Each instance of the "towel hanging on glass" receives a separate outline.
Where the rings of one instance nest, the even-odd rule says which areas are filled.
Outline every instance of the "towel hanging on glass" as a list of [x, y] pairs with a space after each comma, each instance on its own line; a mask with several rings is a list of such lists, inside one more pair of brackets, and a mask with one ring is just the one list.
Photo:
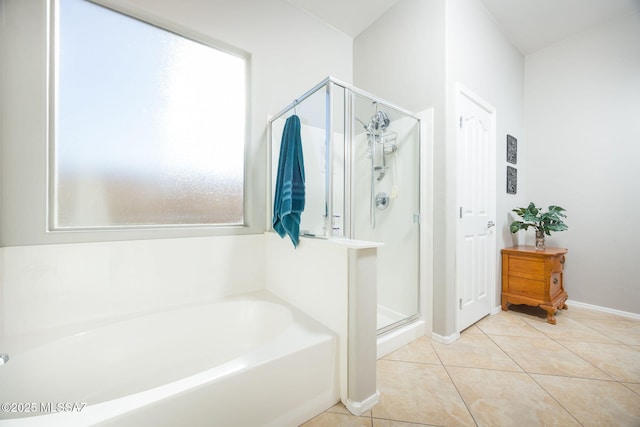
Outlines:
[[299, 242], [299, 232], [301, 215], [305, 206], [305, 178], [301, 136], [300, 135], [300, 118], [295, 114], [286, 119], [281, 142], [274, 200], [272, 225], [274, 230], [283, 238], [288, 234], [295, 248]]

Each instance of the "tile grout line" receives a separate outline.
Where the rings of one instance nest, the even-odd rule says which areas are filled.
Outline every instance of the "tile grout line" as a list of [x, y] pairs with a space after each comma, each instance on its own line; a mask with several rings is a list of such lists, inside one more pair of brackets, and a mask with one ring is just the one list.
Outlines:
[[410, 421], [406, 421], [389, 418], [376, 417], [372, 417], [372, 423], [374, 419], [375, 420], [389, 421], [395, 423], [400, 422], [404, 424], [411, 425], [419, 426], [436, 427], [440, 427], [439, 425], [435, 424], [413, 423], [415, 422]]
[[[532, 375], [529, 371], [525, 369], [505, 350], [495, 341], [491, 335], [487, 334], [489, 338], [501, 351], [515, 363], [535, 384], [555, 402], [567, 413], [580, 425], [582, 425], [572, 412], [571, 412], [565, 407], [538, 382]], [[546, 339], [553, 341], [553, 339], [541, 331], [539, 331], [545, 335]], [[537, 330], [538, 329], [529, 324], [523, 320], [527, 325]], [[528, 338], [527, 336], [523, 338]]]
[[[437, 352], [433, 347], [429, 339], [429, 344], [438, 359], [441, 363], [433, 363], [416, 361], [412, 361], [392, 359], [387, 359], [386, 356], [380, 360], [384, 360], [390, 362], [402, 364], [429, 365], [427, 366], [440, 366], [444, 368], [446, 373], [459, 396], [465, 405], [476, 426], [479, 427], [473, 416], [466, 403], [460, 394], [458, 390], [446, 369], [446, 368]], [[371, 413], [372, 426], [373, 424], [373, 420], [381, 420], [395, 422], [399, 422], [411, 425], [419, 426], [434, 427], [445, 427], [436, 424], [432, 424], [416, 423], [409, 421], [398, 419], [375, 417], [373, 414], [373, 410], [372, 408]]]
[[[610, 378], [610, 380], [602, 380], [605, 381], [613, 381], [620, 382], [610, 374], [604, 371], [592, 363], [588, 360], [578, 354], [562, 343], [552, 339], [556, 343], [569, 352], [585, 362], [604, 375]], [[588, 378], [572, 376], [567, 376], [567, 377], [587, 379], [591, 379], [593, 378]], [[590, 343], [583, 341], [573, 341], [575, 342], [586, 343]], [[619, 345], [617, 344], [609, 344], [612, 345]]]
[[584, 426], [576, 417], [572, 412], [558, 401], [548, 390], [533, 377], [531, 373], [527, 372], [526, 372], [529, 377], [536, 383], [541, 390], [545, 393], [573, 418], [579, 425]]
[[601, 335], [606, 338], [615, 341], [615, 343], [605, 342], [601, 341], [562, 339], [555, 338], [549, 335], [544, 331], [537, 328], [529, 321], [525, 319], [521, 319], [527, 324], [546, 336], [547, 337], [557, 342], [558, 340], [565, 341], [577, 342], [586, 343], [607, 344], [612, 345], [622, 345], [627, 346], [633, 349], [633, 344], [628, 344], [619, 340], [619, 339], [604, 335], [604, 333], [588, 325], [583, 323], [582, 320], [592, 320], [596, 321], [600, 320], [621, 321], [630, 322], [624, 319], [620, 320], [612, 319], [595, 319], [586, 317], [582, 318], [574, 318], [567, 314], [567, 318], [577, 323], [595, 333]]
[[[609, 320], [616, 321], [618, 320], [610, 319], [594, 319], [584, 318], [580, 319], [572, 319], [577, 322], [586, 328], [599, 334], [605, 335], [600, 331], [588, 325], [583, 323], [581, 320], [596, 320], [594, 321], [603, 320]], [[612, 340], [616, 341], [616, 343], [624, 345], [629, 345], [625, 343], [616, 338], [604, 335], [608, 338]]]
[[[609, 380], [605, 379], [603, 381], [619, 381], [611, 375], [605, 372], [569, 348], [558, 341], [570, 341], [572, 340], [559, 340], [538, 329], [522, 318], [525, 323], [544, 335], [549, 340], [559, 345], [563, 348], [579, 358], [605, 376], [609, 378]], [[521, 368], [523, 372], [530, 374], [529, 370], [526, 370], [510, 355], [489, 335], [488, 335], [492, 340], [516, 365]], [[595, 379], [591, 378], [568, 375], [549, 374], [541, 373], [535, 373], [535, 374], [555, 376], [572, 378]], [[614, 339], [617, 343], [604, 343], [596, 342], [600, 344], [619, 345], [625, 345]], [[579, 322], [583, 326], [593, 330], [595, 333], [601, 333]], [[572, 341], [573, 342], [588, 343], [591, 341], [578, 340], [580, 341]], [[517, 338], [530, 338], [523, 336], [514, 336]], [[503, 336], [502, 334], [497, 336]]]
[[476, 419], [468, 404], [460, 392], [460, 391], [457, 385], [451, 376], [451, 375], [446, 365], [442, 364], [449, 379], [454, 387], [456, 391], [456, 392], [464, 404], [466, 408], [474, 422], [476, 426], [477, 427], [479, 427], [478, 421]]
[[[558, 375], [539, 373], [535, 375], [541, 375], [554, 377], [574, 378], [591, 381], [601, 381], [620, 384], [624, 387], [634, 392], [634, 390], [626, 386], [623, 382], [618, 380], [608, 373], [603, 371], [592, 363], [570, 349], [558, 341], [572, 341], [570, 340], [559, 340], [551, 336], [544, 331], [537, 328], [525, 319], [520, 319], [527, 325], [533, 328], [544, 335], [546, 339], [557, 344], [594, 368], [599, 372], [608, 377], [610, 379], [602, 379], [579, 377], [568, 375]], [[579, 425], [583, 425], [570, 410], [563, 405], [539, 382], [533, 376], [534, 374], [524, 369], [490, 336], [492, 335], [486, 335], [518, 366], [554, 401], [574, 419]], [[602, 332], [581, 322], [579, 319], [571, 318], [571, 319], [582, 326], [598, 334], [602, 334]], [[608, 337], [616, 343], [602, 343], [600, 344], [627, 346], [631, 346], [615, 338]], [[573, 342], [588, 343], [591, 341], [578, 340]]]
[[[630, 347], [631, 346], [617, 339], [608, 337], [607, 338], [617, 342], [611, 343], [596, 341], [575, 340], [567, 339], [561, 339], [555, 338], [548, 334], [543, 330], [539, 329], [527, 320], [523, 318], [521, 320], [527, 325], [533, 328], [538, 332], [543, 334], [548, 339], [554, 342], [584, 361], [597, 370], [614, 381], [619, 381], [593, 364], [558, 341], [566, 341], [584, 343], [591, 343], [613, 345], [620, 345]], [[582, 326], [598, 334], [602, 335], [603, 333], [581, 322], [577, 319], [567, 316], [572, 320], [578, 323]], [[494, 334], [500, 336], [508, 336], [506, 335]], [[494, 340], [495, 344], [502, 349]], [[593, 319], [585, 318], [588, 320], [595, 320]], [[529, 338], [523, 336], [521, 338]], [[575, 377], [579, 379], [583, 377]], [[503, 350], [503, 352], [507, 352]]]
[[635, 383], [631, 383], [621, 382], [623, 381], [619, 382], [628, 389], [637, 394], [640, 395], [640, 390], [636, 391], [636, 390], [628, 386], [628, 384], [637, 384]]
[[495, 341], [492, 336], [487, 334], [487, 336], [496, 347], [499, 348], [502, 353], [506, 355], [509, 359], [513, 361], [516, 366], [521, 369], [522, 372], [528, 373], [512, 356]]
[[458, 395], [464, 404], [469, 414], [477, 427], [479, 426], [478, 422], [475, 417], [468, 404], [462, 395], [457, 385], [453, 379], [450, 373], [436, 349], [430, 341], [429, 343], [432, 349], [440, 361], [441, 365], [444, 369], [451, 383], [455, 389]]
[[[584, 360], [599, 371], [609, 377], [614, 381], [618, 382], [625, 386], [622, 380], [618, 380], [612, 375], [602, 370], [567, 347], [557, 340], [554, 340], [561, 346], [577, 356]], [[609, 343], [593, 342], [597, 344], [612, 345], [616, 345], [626, 347], [632, 350], [637, 350], [631, 345], [623, 342], [616, 338], [605, 336], [608, 338], [617, 342], [613, 343]], [[597, 321], [603, 319], [581, 318], [577, 319], [573, 318], [571, 319], [575, 321], [584, 327], [599, 334], [603, 334], [602, 332], [584, 323], [580, 320], [593, 320]], [[585, 341], [581, 340], [579, 341], [571, 341], [573, 342], [589, 343], [592, 341]], [[618, 321], [617, 319], [604, 319], [605, 320]], [[627, 322], [629, 321], [623, 318], [623, 319], [619, 321], [625, 321]], [[570, 341], [572, 340], [562, 340], [565, 341]]]
[[[582, 425], [572, 412], [571, 412], [563, 405], [552, 395], [533, 377], [531, 373], [522, 366], [504, 349], [496, 342], [490, 334], [486, 334], [493, 343], [510, 359], [539, 387], [546, 394], [564, 410], [568, 414], [580, 425]], [[553, 341], [553, 339], [542, 331], [540, 331], [536, 328], [524, 320], [520, 319], [527, 325], [540, 332], [544, 335], [546, 339]], [[515, 337], [520, 338], [519, 335]], [[524, 338], [529, 338], [527, 337], [521, 337]]]

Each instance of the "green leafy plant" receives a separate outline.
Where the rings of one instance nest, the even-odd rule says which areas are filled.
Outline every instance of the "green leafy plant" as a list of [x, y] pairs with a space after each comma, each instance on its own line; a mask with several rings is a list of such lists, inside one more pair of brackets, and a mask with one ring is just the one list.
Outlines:
[[522, 218], [522, 221], [513, 221], [510, 226], [511, 233], [515, 233], [522, 229], [526, 230], [530, 227], [534, 227], [538, 233], [551, 236], [551, 232], [557, 232], [567, 230], [568, 226], [562, 221], [566, 217], [564, 208], [557, 206], [549, 206], [547, 212], [543, 212], [541, 209], [537, 208], [533, 202], [530, 202], [527, 208], [517, 208], [512, 211]]

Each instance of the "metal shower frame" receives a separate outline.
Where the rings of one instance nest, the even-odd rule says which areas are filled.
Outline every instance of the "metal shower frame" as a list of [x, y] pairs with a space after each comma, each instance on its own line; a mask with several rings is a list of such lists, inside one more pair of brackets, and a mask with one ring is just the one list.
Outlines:
[[[352, 193], [353, 175], [355, 156], [355, 145], [353, 141], [352, 124], [353, 94], [365, 97], [379, 105], [387, 107], [417, 120], [420, 125], [421, 120], [411, 112], [379, 97], [329, 76], [316, 85], [268, 120], [268, 170], [271, 170], [272, 160], [272, 123], [276, 120], [289, 113], [305, 100], [324, 88], [326, 100], [326, 115], [325, 138], [327, 142], [325, 153], [325, 160], [327, 167], [327, 172], [325, 176], [325, 210], [324, 215], [325, 235], [315, 237], [333, 238], [333, 165], [334, 143], [334, 128], [333, 118], [334, 85], [344, 89], [344, 136], [345, 140], [344, 149], [344, 202], [343, 225], [342, 230], [344, 237], [353, 239], [355, 234], [354, 223], [354, 214], [355, 197]], [[269, 195], [267, 214], [266, 212], [267, 229], [271, 231], [271, 214], [273, 209], [271, 197]], [[267, 194], [271, 195], [272, 187], [272, 174], [268, 174], [267, 185]], [[419, 164], [418, 173], [420, 177], [422, 165]], [[421, 193], [420, 183], [418, 183], [419, 198]], [[418, 152], [419, 157], [421, 148], [419, 143]], [[423, 136], [419, 134], [420, 142]], [[419, 125], [420, 132], [423, 127]]]

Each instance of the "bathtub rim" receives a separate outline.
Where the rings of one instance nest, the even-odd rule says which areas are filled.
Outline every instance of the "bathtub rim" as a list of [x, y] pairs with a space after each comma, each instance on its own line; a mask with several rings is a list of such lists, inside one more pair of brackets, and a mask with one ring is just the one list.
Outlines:
[[[325, 409], [339, 400], [337, 369], [337, 334], [305, 314], [295, 307], [266, 290], [261, 290], [197, 303], [183, 304], [170, 308], [177, 309], [214, 303], [240, 300], [263, 301], [277, 304], [288, 308], [293, 314], [292, 322], [283, 333], [272, 340], [254, 349], [248, 353], [219, 365], [181, 379], [146, 390], [126, 395], [115, 399], [86, 406], [80, 413], [63, 412], [13, 418], [0, 419], [0, 426], [9, 425], [19, 427], [42, 427], [56, 425], [73, 427], [98, 424], [154, 404], [163, 399], [167, 399], [208, 384], [212, 384], [277, 359], [285, 354], [283, 348], [295, 341], [295, 346], [287, 349], [287, 353], [306, 348], [314, 340], [318, 342], [333, 341], [333, 370], [332, 389], [308, 403], [315, 415], [320, 408]], [[291, 412], [304, 413], [305, 408], [296, 408]], [[133, 315], [126, 318], [135, 318], [141, 315]], [[167, 310], [153, 310], [154, 313]], [[312, 332], [312, 338], [307, 335]], [[115, 322], [108, 322], [103, 325]]]
[[296, 308], [265, 289], [256, 291], [209, 298], [166, 306], [134, 311], [126, 313], [75, 322], [36, 331], [8, 335], [0, 334], [0, 352], [9, 354], [9, 355], [31, 350], [46, 344], [69, 336], [91, 331], [98, 328], [105, 327], [121, 322], [141, 317], [163, 313], [169, 311], [176, 311], [204, 305], [241, 300], [261, 300], [283, 305], [290, 309]]

